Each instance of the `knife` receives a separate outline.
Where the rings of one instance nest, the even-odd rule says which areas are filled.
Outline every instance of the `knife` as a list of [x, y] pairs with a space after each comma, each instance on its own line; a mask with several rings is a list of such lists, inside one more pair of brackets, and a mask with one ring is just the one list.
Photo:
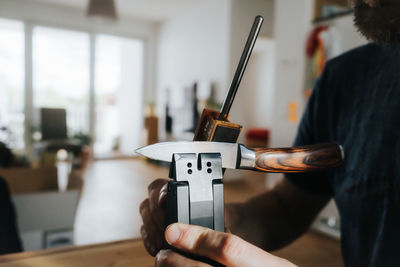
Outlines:
[[343, 147], [335, 143], [325, 143], [305, 146], [282, 148], [256, 148], [252, 149], [240, 144], [217, 142], [176, 141], [178, 142], [162, 142], [140, 148], [135, 152], [152, 159], [163, 161], [171, 162], [173, 154], [178, 153], [220, 153], [221, 155], [223, 168], [238, 169], [245, 169], [266, 172], [277, 172], [288, 173], [318, 171], [336, 167], [342, 164], [344, 157]]

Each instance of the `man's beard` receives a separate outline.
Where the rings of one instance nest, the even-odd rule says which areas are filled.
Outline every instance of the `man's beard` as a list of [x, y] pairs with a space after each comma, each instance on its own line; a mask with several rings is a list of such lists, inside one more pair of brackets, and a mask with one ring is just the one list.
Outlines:
[[[393, 45], [400, 44], [400, 2], [387, 0], [374, 0], [369, 2], [376, 2], [376, 6], [372, 7], [368, 5], [361, 0], [353, 0], [354, 6], [354, 22], [359, 31], [369, 40], [384, 45]], [[392, 5], [388, 4], [392, 1]]]

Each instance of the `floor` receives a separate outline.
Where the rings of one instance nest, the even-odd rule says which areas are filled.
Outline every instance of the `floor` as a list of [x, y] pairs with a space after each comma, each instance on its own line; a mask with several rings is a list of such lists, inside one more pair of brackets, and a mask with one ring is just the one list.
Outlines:
[[[139, 231], [141, 224], [141, 219], [138, 209], [139, 204], [147, 195], [147, 185], [156, 178], [168, 176], [168, 169], [163, 167], [152, 164], [142, 159], [120, 159], [118, 160], [101, 160], [91, 163], [85, 172], [85, 181], [76, 215], [74, 236], [75, 243], [79, 245], [113, 241], [140, 237]], [[342, 266], [340, 247], [339, 241], [311, 232], [302, 237], [291, 245], [273, 253], [279, 256], [289, 259], [298, 264], [309, 266]], [[248, 171], [240, 171], [232, 175], [226, 173], [227, 178], [225, 182], [225, 202], [231, 202], [242, 201], [265, 190], [265, 175], [252, 173], [251, 178]], [[242, 180], [237, 177], [248, 177]]]
[[85, 244], [90, 244], [139, 237], [140, 235], [141, 218], [138, 210], [139, 204], [144, 200], [147, 195], [147, 187], [150, 182], [156, 178], [169, 176], [166, 168], [147, 163], [141, 159], [119, 159], [117, 160], [101, 160], [91, 163], [88, 167], [84, 175], [85, 180], [76, 215], [74, 239], [76, 244], [80, 245]]

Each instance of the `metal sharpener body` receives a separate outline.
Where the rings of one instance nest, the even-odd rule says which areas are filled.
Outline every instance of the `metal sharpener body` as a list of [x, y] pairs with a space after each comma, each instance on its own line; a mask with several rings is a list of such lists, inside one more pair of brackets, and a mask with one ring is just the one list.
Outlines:
[[197, 225], [210, 228], [217, 231], [224, 232], [224, 202], [222, 176], [222, 161], [220, 153], [202, 153], [198, 154], [186, 153], [174, 153], [170, 169], [170, 176], [173, 180], [168, 183], [166, 219], [166, 226], [175, 222]]

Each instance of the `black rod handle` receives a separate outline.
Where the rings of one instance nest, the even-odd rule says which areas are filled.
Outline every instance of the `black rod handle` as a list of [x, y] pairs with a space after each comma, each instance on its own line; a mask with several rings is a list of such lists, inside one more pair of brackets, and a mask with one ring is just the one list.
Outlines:
[[230, 87], [222, 107], [220, 111], [220, 116], [219, 114], [218, 120], [227, 120], [227, 118], [233, 102], [239, 86], [245, 70], [256, 41], [262, 25], [263, 21], [264, 20], [262, 16], [256, 16], [245, 46], [238, 65]]

